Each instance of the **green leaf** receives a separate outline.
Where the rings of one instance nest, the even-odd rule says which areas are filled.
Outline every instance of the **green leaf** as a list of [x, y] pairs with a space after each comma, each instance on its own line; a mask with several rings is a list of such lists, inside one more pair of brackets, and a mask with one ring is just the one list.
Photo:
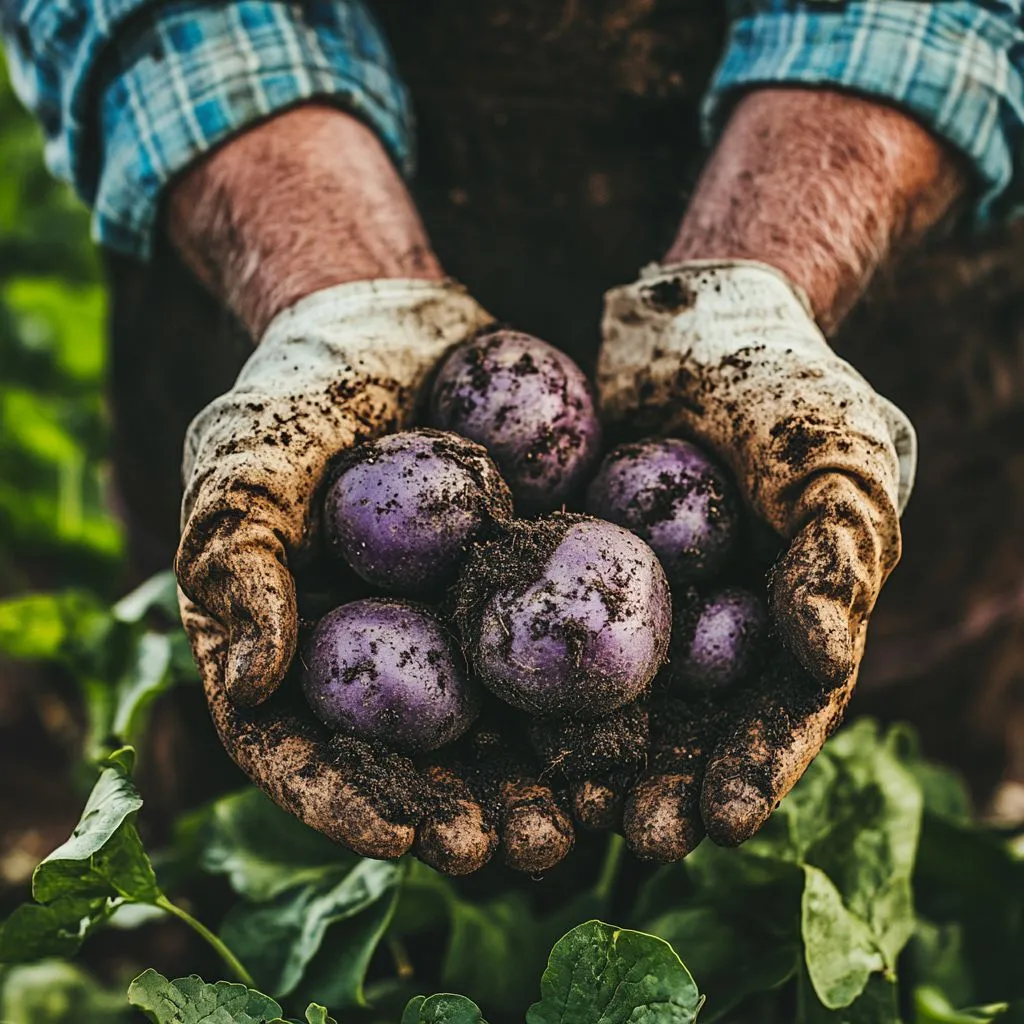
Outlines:
[[138, 902], [154, 902], [161, 894], [153, 870], [134, 825], [135, 817], [143, 802], [122, 764], [119, 760], [103, 771], [91, 793], [81, 818], [70, 839], [44, 859], [33, 874], [32, 893], [37, 902], [47, 904], [58, 898], [67, 896], [125, 898]]
[[352, 869], [360, 859], [279, 808], [257, 788], [249, 788], [218, 800], [210, 810], [208, 820], [202, 827], [200, 861], [205, 871], [226, 875], [234, 891], [252, 901], [268, 901], [286, 890], [336, 877]]
[[470, 902], [453, 897], [449, 902], [450, 925], [449, 942], [442, 969], [442, 983], [454, 989], [478, 994], [489, 1010], [520, 1005], [524, 994], [534, 988], [554, 936], [546, 937], [523, 894], [513, 892], [483, 903]]
[[307, 1008], [305, 1012], [305, 1016], [307, 1024], [337, 1024], [336, 1020], [328, 1014], [326, 1007], [312, 1002]]
[[117, 906], [106, 899], [61, 898], [46, 906], [28, 902], [15, 908], [0, 928], [0, 963], [26, 963], [46, 957], [69, 957], [75, 953], [87, 935], [111, 916]]
[[21, 961], [44, 955], [71, 955], [94, 928], [106, 921], [123, 901], [154, 903], [162, 894], [133, 822], [142, 801], [129, 776], [134, 757], [131, 748], [124, 748], [112, 754], [91, 793], [80, 820], [70, 839], [36, 866], [32, 881], [33, 904], [24, 904], [12, 913], [0, 930], [0, 961]]
[[690, 974], [667, 942], [645, 933], [621, 929], [596, 921], [590, 921], [575, 928], [556, 943], [541, 981], [541, 998], [527, 1012], [527, 1024], [682, 1024], [694, 1021], [703, 1001]]
[[794, 977], [800, 966], [802, 951], [798, 941], [778, 939], [748, 920], [737, 919], [713, 906], [691, 905], [678, 910], [673, 910], [644, 924], [644, 929], [669, 943], [699, 983], [707, 1000], [701, 1014], [702, 1023], [710, 1024], [721, 1019], [750, 996], [773, 991]]
[[830, 1010], [849, 1006], [863, 991], [871, 974], [885, 969], [885, 962], [873, 939], [869, 925], [845, 907], [841, 895], [829, 878], [816, 867], [805, 865], [805, 884], [802, 902], [802, 930], [808, 974], [820, 1002]]
[[158, 695], [170, 688], [173, 681], [171, 675], [171, 643], [169, 635], [152, 632], [146, 632], [138, 638], [131, 663], [123, 678], [118, 682], [116, 702], [111, 727], [112, 734], [120, 740], [131, 741], [140, 738], [140, 726], [149, 707]]
[[397, 884], [390, 892], [353, 917], [329, 929], [320, 948], [306, 969], [302, 986], [304, 992], [323, 1002], [340, 1008], [365, 1007], [367, 1003], [363, 989], [370, 963], [393, 918], [400, 890]]
[[929, 986], [919, 986], [914, 992], [915, 1024], [989, 1024], [1005, 1014], [1009, 1009], [1009, 1003], [1001, 1003], [957, 1010], [941, 991]]
[[449, 994], [439, 994], [430, 997], [418, 996], [409, 1001], [403, 1013], [400, 1024], [486, 1024], [477, 1005], [464, 996]]
[[130, 1012], [121, 991], [109, 991], [101, 987], [98, 982], [78, 966], [62, 960], [44, 960], [38, 963], [11, 968], [4, 974], [0, 990], [0, 1019], [7, 1024], [124, 1024]]
[[273, 999], [243, 985], [220, 981], [209, 985], [196, 975], [171, 981], [150, 968], [134, 980], [128, 989], [128, 1002], [143, 1013], [155, 1024], [275, 1024], [281, 1019], [282, 1009]]
[[826, 1009], [817, 999], [806, 973], [802, 972], [798, 984], [798, 1007], [795, 1024], [902, 1024], [899, 1008], [898, 992], [895, 978], [881, 974], [873, 974], [859, 997], [848, 1006], [836, 1009]]
[[153, 575], [116, 603], [111, 610], [115, 619], [126, 624], [137, 624], [150, 612], [155, 610], [160, 612], [173, 623], [181, 620], [178, 604], [176, 578], [170, 570]]
[[358, 860], [355, 866], [328, 873], [316, 882], [291, 888], [262, 903], [242, 903], [229, 913], [223, 924], [221, 934], [226, 943], [248, 967], [259, 985], [282, 996], [294, 991], [323, 942], [329, 927], [353, 917], [383, 898], [392, 896], [402, 874], [402, 866], [395, 862]]

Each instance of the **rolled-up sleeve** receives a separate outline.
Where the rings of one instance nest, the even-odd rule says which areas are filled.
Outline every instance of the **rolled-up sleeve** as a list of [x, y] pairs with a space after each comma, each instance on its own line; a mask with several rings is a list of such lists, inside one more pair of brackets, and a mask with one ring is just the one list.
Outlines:
[[976, 210], [980, 223], [1024, 208], [1024, 17], [1021, 0], [886, 0], [795, 2], [791, 0], [738, 0], [725, 51], [703, 105], [705, 130], [712, 141], [720, 130], [738, 93], [754, 87], [797, 85], [832, 86], [881, 99], [903, 109], [968, 157], [979, 181]]
[[402, 171], [412, 168], [412, 128], [409, 100], [380, 29], [361, 0], [236, 0], [232, 2], [109, 0], [1, 0], [4, 35], [16, 90], [38, 117], [46, 135], [47, 164], [55, 174], [69, 181], [93, 210], [93, 236], [104, 246], [141, 259], [149, 256], [161, 195], [166, 184], [193, 160], [245, 126], [308, 99], [323, 98], [359, 116], [374, 129]]

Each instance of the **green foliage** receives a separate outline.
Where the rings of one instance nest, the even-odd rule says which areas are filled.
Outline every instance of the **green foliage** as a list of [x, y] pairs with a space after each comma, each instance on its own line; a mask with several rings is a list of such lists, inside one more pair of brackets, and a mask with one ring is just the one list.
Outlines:
[[202, 1024], [215, 1020], [228, 1024], [270, 1024], [281, 1020], [282, 1009], [276, 1001], [244, 985], [222, 982], [207, 984], [195, 975], [171, 981], [150, 968], [133, 981], [128, 992], [128, 1002], [156, 1024]]
[[693, 979], [669, 944], [651, 935], [617, 928], [597, 921], [590, 921], [573, 929], [555, 945], [541, 981], [541, 998], [527, 1013], [527, 1024], [687, 1024], [695, 1020], [703, 1000]]
[[18, 107], [0, 65], [0, 273], [0, 528], [0, 592], [16, 590], [32, 577], [55, 569], [66, 583], [97, 588], [108, 593], [116, 578], [122, 551], [122, 534], [109, 510], [106, 415], [103, 408], [105, 295], [99, 280], [97, 255], [88, 238], [87, 214], [65, 187], [56, 183], [41, 165], [39, 131], [29, 116]]
[[78, 966], [63, 960], [50, 959], [4, 969], [0, 976], [0, 1021], [10, 1024], [126, 1024], [130, 1014], [122, 991], [105, 989], [91, 976]]
[[110, 608], [86, 592], [68, 591], [52, 594], [28, 594], [0, 602], [0, 654], [24, 660], [55, 662], [67, 669], [80, 686], [88, 717], [87, 758], [96, 762], [121, 745], [138, 745], [145, 735], [149, 709], [156, 698], [176, 684], [197, 678], [184, 634], [180, 629], [173, 575], [169, 572], [156, 575]]

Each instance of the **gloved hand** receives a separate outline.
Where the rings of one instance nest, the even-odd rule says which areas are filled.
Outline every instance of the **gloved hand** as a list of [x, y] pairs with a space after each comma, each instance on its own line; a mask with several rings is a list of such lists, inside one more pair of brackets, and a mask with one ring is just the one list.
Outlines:
[[[881, 587], [900, 556], [899, 517], [912, 488], [916, 455], [914, 431], [908, 419], [830, 349], [799, 292], [777, 270], [754, 261], [690, 262], [646, 270], [636, 283], [607, 293], [597, 383], [603, 415], [610, 424], [626, 424], [631, 434], [676, 433], [699, 441], [730, 466], [748, 507], [782, 537], [786, 548], [770, 574], [769, 611], [775, 637], [794, 658], [734, 697], [686, 715], [669, 700], [653, 701], [648, 773], [625, 802], [624, 829], [634, 852], [649, 859], [672, 860], [685, 855], [706, 831], [715, 842], [734, 846], [753, 835], [797, 780], [841, 718], [855, 683], [869, 617]], [[621, 792], [594, 782], [577, 793], [578, 815], [602, 825]]]
[[359, 743], [331, 742], [304, 705], [292, 680], [278, 692], [298, 643], [294, 569], [311, 549], [318, 493], [332, 458], [342, 449], [407, 424], [424, 380], [443, 353], [492, 319], [457, 283], [394, 279], [341, 285], [310, 295], [274, 319], [231, 390], [204, 409], [191, 424], [185, 445], [182, 536], [176, 563], [184, 621], [220, 738], [236, 763], [281, 806], [315, 828], [366, 857], [394, 858], [416, 844], [421, 858], [452, 875], [476, 870], [497, 846], [496, 824], [502, 828], [507, 862], [525, 871], [544, 870], [562, 857], [572, 842], [572, 827], [547, 790], [507, 758], [505, 776], [487, 783], [500, 808], [495, 821], [481, 809], [477, 793], [452, 768], [435, 765], [418, 774], [405, 759], [374, 752]]

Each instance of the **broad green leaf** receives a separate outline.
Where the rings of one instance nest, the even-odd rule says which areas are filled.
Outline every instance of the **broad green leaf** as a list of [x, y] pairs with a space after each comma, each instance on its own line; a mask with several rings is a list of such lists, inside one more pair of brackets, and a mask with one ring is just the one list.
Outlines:
[[8, 1024], [125, 1024], [131, 1012], [121, 991], [108, 991], [80, 967], [62, 960], [44, 960], [37, 963], [12, 968], [5, 972], [0, 983], [0, 1020]]
[[802, 929], [807, 969], [811, 982], [820, 1002], [830, 1010], [849, 1006], [863, 991], [871, 974], [885, 969], [885, 962], [873, 939], [868, 924], [845, 907], [840, 893], [824, 873], [809, 865], [805, 865], [805, 884], [802, 902]]
[[286, 890], [334, 878], [353, 868], [360, 859], [282, 810], [255, 787], [249, 788], [220, 799], [213, 805], [200, 837], [202, 867], [212, 873], [226, 875], [234, 891], [252, 901], [270, 900]]
[[282, 996], [294, 991], [323, 942], [329, 927], [353, 917], [385, 897], [390, 898], [401, 877], [402, 866], [395, 862], [358, 860], [354, 867], [326, 874], [318, 881], [289, 889], [262, 903], [244, 902], [229, 912], [220, 932], [225, 942], [247, 966], [262, 987]]
[[116, 686], [116, 699], [111, 726], [112, 736], [123, 742], [132, 742], [141, 738], [142, 725], [149, 707], [158, 695], [170, 688], [173, 682], [171, 671], [172, 648], [169, 635], [155, 632], [145, 632], [136, 639], [129, 666]]
[[1001, 1003], [962, 1009], [956, 1009], [939, 989], [928, 986], [920, 986], [914, 990], [914, 1007], [915, 1011], [914, 1024], [990, 1024], [1009, 1011], [1009, 1003]]
[[467, 998], [459, 995], [449, 994], [440, 994], [429, 997], [418, 996], [410, 1000], [403, 1013], [400, 1024], [486, 1024], [477, 1005]]
[[345, 920], [329, 929], [319, 950], [307, 967], [302, 983], [303, 992], [329, 1005], [342, 1009], [367, 1006], [363, 988], [372, 957], [388, 929], [398, 901], [399, 887], [395, 886], [391, 891], [351, 918]]
[[161, 894], [153, 870], [134, 825], [135, 816], [142, 805], [141, 798], [122, 764], [117, 762], [104, 770], [90, 795], [80, 820], [69, 840], [43, 860], [33, 873], [32, 892], [36, 902], [46, 904], [65, 896], [125, 898], [138, 902], [154, 902]]
[[695, 1021], [703, 1000], [692, 977], [668, 943], [648, 934], [616, 928], [598, 921], [591, 921], [578, 926], [556, 943], [541, 981], [541, 998], [527, 1012], [527, 1024], [684, 1024]]
[[104, 922], [125, 901], [155, 903], [162, 895], [151, 864], [135, 828], [134, 819], [143, 802], [129, 777], [135, 753], [129, 747], [113, 752], [90, 795], [81, 818], [70, 839], [41, 862], [33, 873], [32, 892], [35, 903], [21, 905], [8, 917], [0, 931], [0, 960], [19, 961], [39, 956], [71, 955], [93, 929]]
[[150, 968], [134, 980], [128, 989], [128, 1000], [131, 1005], [141, 1011], [155, 1024], [276, 1024], [282, 1013], [281, 1007], [272, 999], [243, 985], [220, 981], [209, 985], [196, 975], [171, 981]]
[[90, 898], [59, 898], [46, 906], [34, 903], [25, 903], [17, 907], [0, 926], [0, 963], [26, 963], [46, 957], [69, 957], [75, 953], [87, 935], [111, 916], [118, 904], [103, 897]]
[[677, 953], [699, 984], [707, 1000], [701, 1014], [701, 1023], [708, 1024], [721, 1019], [750, 996], [775, 990], [794, 977], [800, 966], [802, 951], [798, 942], [777, 939], [750, 921], [738, 920], [711, 906], [691, 905], [678, 910], [672, 910], [644, 924], [642, 929], [667, 941]]
[[848, 1006], [836, 1009], [827, 1009], [817, 999], [806, 973], [802, 972], [798, 981], [798, 1006], [795, 1024], [904, 1024], [900, 1015], [897, 985], [893, 977], [880, 974], [873, 974], [859, 997]]

